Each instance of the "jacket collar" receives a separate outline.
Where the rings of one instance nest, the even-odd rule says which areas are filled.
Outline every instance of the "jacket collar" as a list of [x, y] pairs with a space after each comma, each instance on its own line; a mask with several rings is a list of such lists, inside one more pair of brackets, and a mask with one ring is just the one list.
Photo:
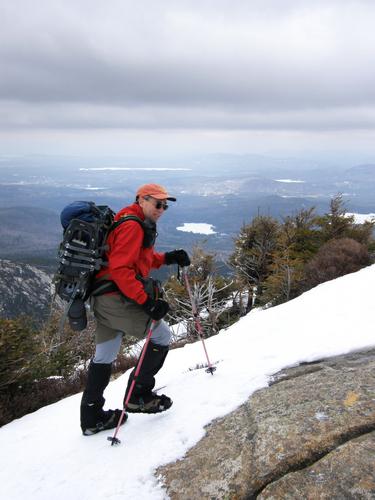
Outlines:
[[123, 208], [115, 215], [114, 220], [116, 221], [120, 218], [126, 215], [134, 215], [138, 217], [143, 220], [145, 220], [145, 217], [142, 209], [139, 204], [135, 203], [133, 203], [133, 204]]

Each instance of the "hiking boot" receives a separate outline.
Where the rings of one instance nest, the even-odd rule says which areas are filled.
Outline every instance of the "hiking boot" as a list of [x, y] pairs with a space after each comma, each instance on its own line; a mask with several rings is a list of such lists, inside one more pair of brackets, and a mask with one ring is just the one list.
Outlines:
[[[99, 410], [93, 405], [88, 405], [84, 407], [81, 407], [81, 427], [83, 435], [87, 436], [95, 434], [101, 431], [116, 428], [120, 419], [122, 411], [118, 409], [114, 410]], [[125, 412], [121, 425], [125, 423], [127, 419], [127, 415]]]
[[146, 413], [150, 414], [162, 412], [168, 410], [172, 406], [173, 402], [169, 397], [163, 394], [159, 395], [154, 392], [148, 392], [142, 395], [135, 395], [131, 397], [126, 410], [130, 413]]

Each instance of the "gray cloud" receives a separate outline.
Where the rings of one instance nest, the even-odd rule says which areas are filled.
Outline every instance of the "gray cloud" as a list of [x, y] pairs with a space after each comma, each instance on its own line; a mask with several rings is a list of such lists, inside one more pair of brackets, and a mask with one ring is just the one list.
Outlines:
[[0, 127], [4, 129], [31, 128], [157, 128], [268, 129], [293, 129], [310, 130], [375, 128], [375, 33], [374, 29], [375, 3], [363, 1], [254, 1], [140, 1], [136, 2], [114, 0], [104, 3], [97, 0], [70, 2], [52, 0], [48, 2], [17, 0], [0, 5]]

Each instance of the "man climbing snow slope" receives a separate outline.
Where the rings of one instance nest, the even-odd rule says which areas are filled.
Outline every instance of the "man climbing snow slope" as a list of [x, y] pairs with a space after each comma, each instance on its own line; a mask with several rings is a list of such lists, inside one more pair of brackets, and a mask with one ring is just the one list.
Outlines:
[[[157, 233], [156, 224], [168, 207], [168, 201], [176, 201], [175, 197], [169, 195], [165, 188], [157, 184], [146, 184], [137, 189], [135, 202], [119, 211], [114, 218], [119, 224], [110, 233], [107, 240], [108, 248], [107, 252], [108, 266], [102, 268], [96, 277], [92, 301], [92, 305], [97, 324], [95, 335], [96, 348], [94, 356], [89, 365], [88, 378], [81, 402], [81, 427], [84, 435], [91, 435], [103, 430], [117, 427], [122, 410], [105, 410], [103, 393], [110, 380], [112, 362], [116, 359], [119, 352], [123, 335], [128, 335], [141, 339], [145, 337], [151, 321], [156, 321], [146, 352], [127, 407], [127, 412], [155, 413], [167, 410], [172, 404], [172, 400], [164, 394], [159, 395], [152, 391], [155, 385], [155, 375], [161, 369], [168, 353], [171, 333], [167, 324], [162, 318], [168, 313], [169, 304], [161, 298], [161, 291], [156, 282], [149, 277], [150, 271], [164, 265], [177, 264], [184, 267], [190, 264], [189, 255], [183, 250], [176, 250], [165, 253], [158, 253], [153, 250]], [[130, 375], [127, 390], [129, 390], [135, 373], [135, 368]]]

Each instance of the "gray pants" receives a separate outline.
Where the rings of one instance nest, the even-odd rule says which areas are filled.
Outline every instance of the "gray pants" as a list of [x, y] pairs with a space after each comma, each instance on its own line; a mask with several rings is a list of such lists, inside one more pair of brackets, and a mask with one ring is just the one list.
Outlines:
[[[94, 359], [94, 363], [112, 363], [116, 358], [119, 352], [123, 335], [129, 335], [138, 339], [142, 339], [146, 336], [150, 322], [150, 318], [139, 305], [129, 301], [119, 294], [107, 294], [93, 298], [92, 305], [97, 324], [95, 333], [96, 349]], [[163, 346], [168, 346], [171, 340], [171, 332], [169, 327], [165, 321], [162, 320], [157, 322], [153, 330], [151, 338], [153, 343]]]

